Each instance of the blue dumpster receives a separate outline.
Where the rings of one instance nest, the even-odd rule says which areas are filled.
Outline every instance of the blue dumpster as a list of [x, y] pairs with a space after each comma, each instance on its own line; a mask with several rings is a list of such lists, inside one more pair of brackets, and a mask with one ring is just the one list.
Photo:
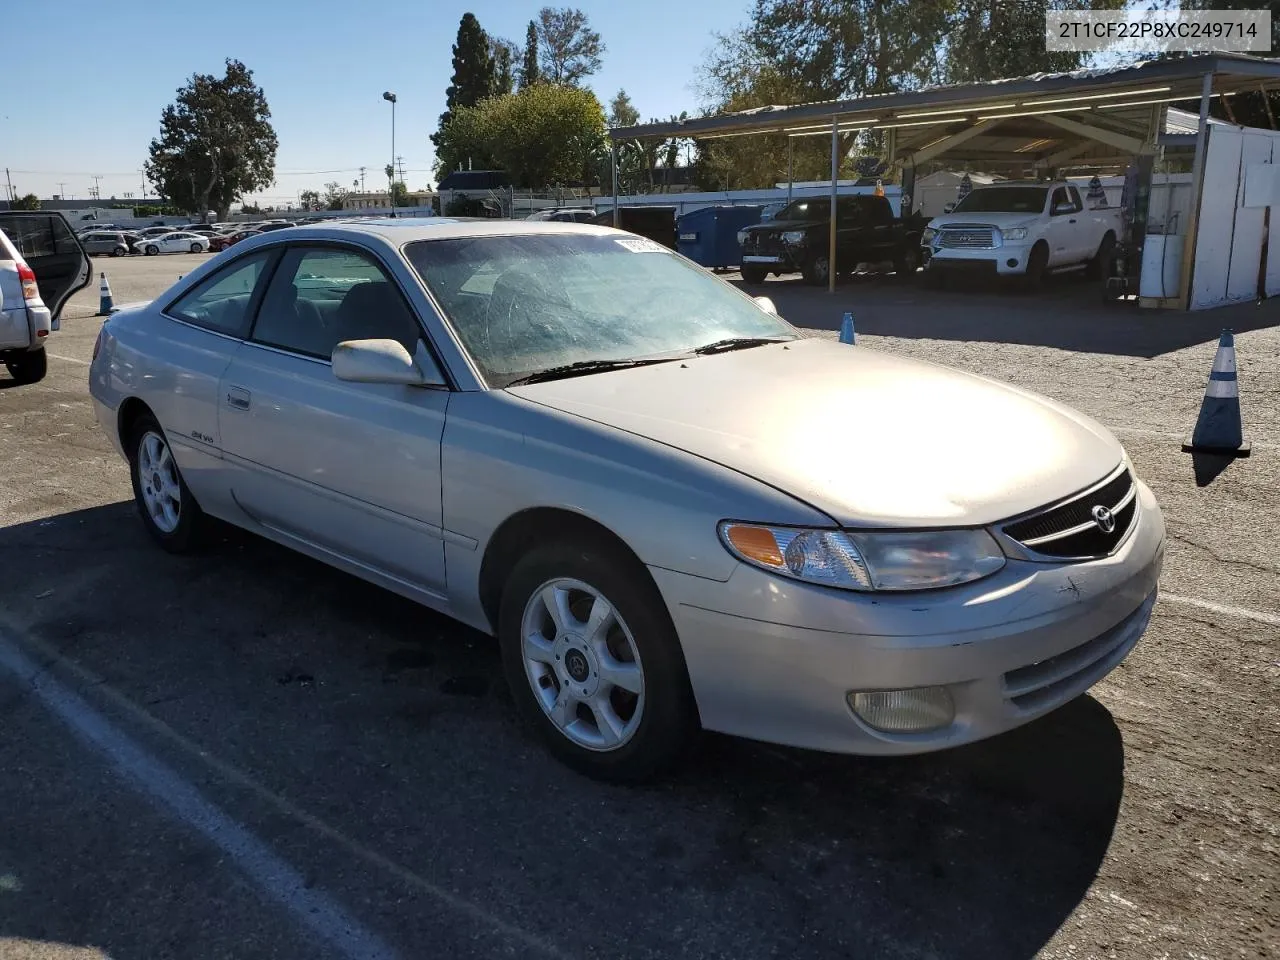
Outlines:
[[763, 205], [749, 205], [735, 206], [723, 205], [703, 208], [683, 215], [678, 222], [678, 252], [704, 267], [715, 268], [740, 266], [741, 256], [737, 235], [739, 230], [761, 222]]

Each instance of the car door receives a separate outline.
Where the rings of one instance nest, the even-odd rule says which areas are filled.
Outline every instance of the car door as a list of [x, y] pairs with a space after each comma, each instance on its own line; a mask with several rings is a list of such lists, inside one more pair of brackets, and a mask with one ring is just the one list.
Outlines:
[[1050, 246], [1049, 264], [1055, 266], [1073, 263], [1078, 259], [1077, 218], [1078, 211], [1072, 202], [1066, 187], [1058, 186], [1052, 192], [1049, 207], [1049, 221], [1047, 236]]
[[42, 300], [52, 315], [52, 329], [59, 329], [60, 311], [71, 296], [88, 285], [92, 277], [92, 264], [86, 251], [62, 213], [46, 211], [35, 212], [3, 211], [0, 215], [0, 225], [36, 276], [37, 284]]
[[127, 374], [139, 377], [138, 394], [150, 406], [165, 431], [185, 479], [199, 501], [211, 510], [224, 513], [232, 508], [227, 470], [221, 458], [220, 413], [220, 380], [248, 331], [255, 304], [262, 298], [271, 269], [280, 254], [279, 248], [268, 248], [237, 258], [161, 307], [161, 313], [172, 322], [159, 327], [145, 353], [157, 361], [144, 370], [140, 359]]
[[440, 458], [449, 391], [412, 386], [343, 382], [333, 376], [330, 359], [334, 347], [343, 340], [390, 338], [400, 341], [412, 354], [427, 349], [418, 320], [399, 286], [372, 252], [354, 245], [324, 242], [293, 245], [284, 256], [261, 305], [249, 340], [238, 350], [223, 379], [221, 425], [224, 453], [232, 467], [232, 492], [242, 510], [274, 532], [443, 597], [445, 583]]

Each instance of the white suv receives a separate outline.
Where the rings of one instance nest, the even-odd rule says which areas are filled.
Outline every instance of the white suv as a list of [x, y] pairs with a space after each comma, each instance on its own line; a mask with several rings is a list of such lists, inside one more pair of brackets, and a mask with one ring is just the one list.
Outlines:
[[38, 382], [46, 375], [47, 361], [44, 346], [49, 334], [59, 329], [61, 308], [72, 295], [89, 284], [92, 274], [91, 262], [62, 213], [45, 211], [35, 212], [0, 211], [0, 360], [14, 379], [23, 385]]

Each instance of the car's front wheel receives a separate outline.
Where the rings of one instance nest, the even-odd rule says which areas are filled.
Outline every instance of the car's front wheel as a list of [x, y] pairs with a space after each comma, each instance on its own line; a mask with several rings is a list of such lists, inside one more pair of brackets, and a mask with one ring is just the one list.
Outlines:
[[41, 349], [12, 354], [5, 361], [5, 367], [12, 378], [19, 384], [27, 385], [36, 383], [44, 379], [47, 373], [47, 357], [45, 350]]
[[203, 512], [195, 500], [182, 477], [164, 432], [155, 418], [146, 413], [135, 421], [131, 430], [130, 461], [133, 488], [138, 509], [149, 534], [165, 549], [174, 553], [186, 553], [198, 546], [205, 520]]
[[830, 272], [830, 262], [827, 254], [815, 254], [806, 261], [802, 268], [803, 279], [810, 285], [818, 286], [828, 284]]
[[642, 565], [615, 547], [563, 541], [537, 548], [523, 557], [509, 575], [500, 601], [499, 632], [505, 674], [516, 703], [558, 758], [580, 772], [599, 779], [623, 782], [643, 781], [672, 766], [688, 748], [699, 725], [680, 643], [662, 598]]
[[746, 284], [756, 285], [764, 283], [768, 276], [769, 271], [765, 268], [758, 266], [743, 264], [740, 268], [740, 273], [743, 280]]

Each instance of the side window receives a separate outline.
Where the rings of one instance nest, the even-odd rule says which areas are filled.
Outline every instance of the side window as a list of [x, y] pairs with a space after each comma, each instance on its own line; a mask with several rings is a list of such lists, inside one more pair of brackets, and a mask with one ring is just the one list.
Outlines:
[[16, 217], [6, 218], [0, 215], [0, 224], [22, 256], [27, 259], [51, 256], [55, 254], [55, 241], [52, 225], [53, 218], [43, 217]]
[[253, 294], [274, 251], [259, 252], [236, 262], [208, 279], [169, 306], [166, 314], [212, 331], [242, 338], [248, 326], [250, 306]]
[[1070, 186], [1068, 188], [1069, 200], [1078, 212], [1083, 211], [1083, 203], [1076, 187], [1074, 186]]
[[345, 248], [295, 248], [285, 257], [265, 296], [251, 337], [255, 342], [327, 360], [338, 343], [349, 340], [370, 339], [396, 339], [413, 355], [421, 335], [419, 324], [396, 287], [371, 255]]
[[1057, 187], [1053, 192], [1050, 210], [1051, 214], [1056, 214], [1058, 208], [1061, 204], [1068, 203], [1069, 199], [1066, 190], [1061, 187]]

